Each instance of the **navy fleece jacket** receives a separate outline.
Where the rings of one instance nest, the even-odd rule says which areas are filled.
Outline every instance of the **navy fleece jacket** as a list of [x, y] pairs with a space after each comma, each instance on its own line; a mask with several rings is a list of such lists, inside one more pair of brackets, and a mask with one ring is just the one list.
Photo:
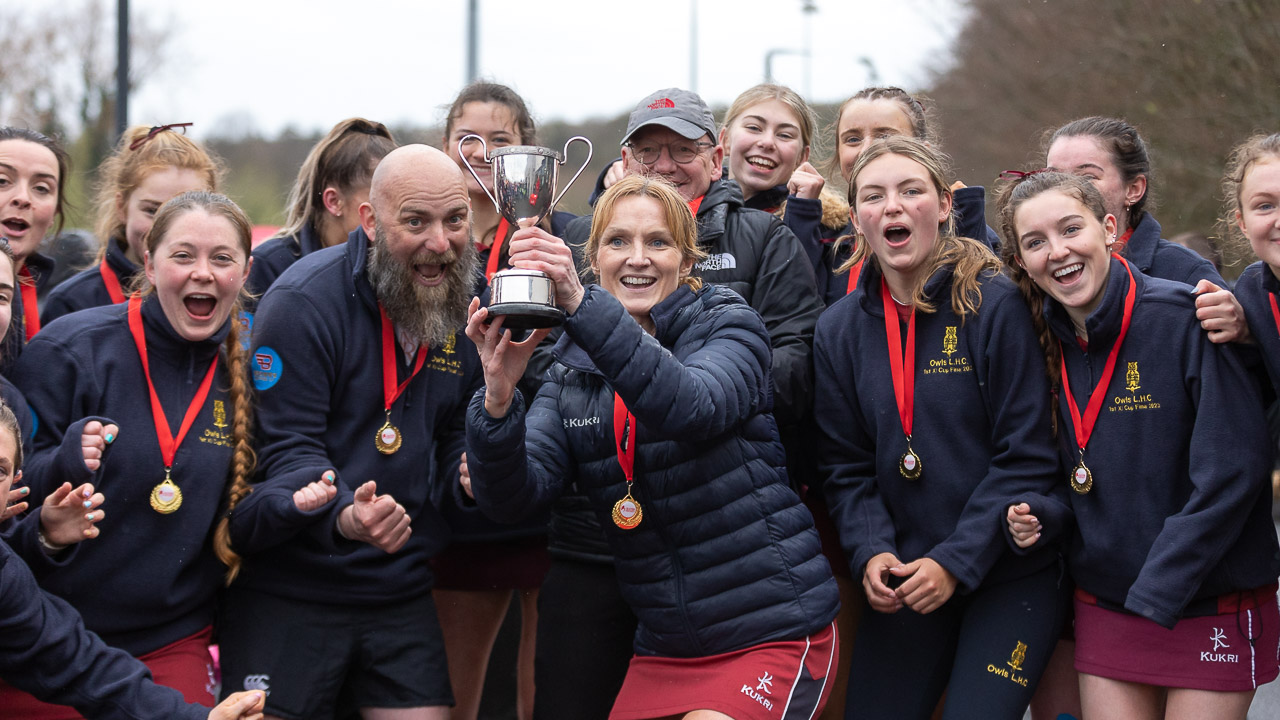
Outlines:
[[[375, 435], [386, 420], [384, 408], [381, 326], [376, 296], [367, 276], [368, 237], [357, 229], [345, 245], [320, 250], [302, 258], [275, 281], [257, 309], [251, 365], [258, 394], [258, 472], [253, 491], [232, 511], [232, 545], [246, 557], [238, 585], [302, 601], [338, 603], [394, 603], [423, 594], [433, 585], [427, 559], [444, 545], [449, 531], [438, 509], [440, 497], [458, 483], [458, 466], [465, 442], [465, 405], [481, 382], [477, 351], [460, 329], [444, 346], [428, 348], [426, 362], [392, 406], [390, 420], [403, 434], [400, 451], [386, 456], [375, 447]], [[376, 480], [378, 494], [388, 494], [407, 509], [414, 530], [406, 545], [392, 555], [365, 543], [344, 540], [335, 532], [337, 514], [352, 502], [354, 490], [368, 480]], [[292, 493], [331, 469], [337, 472], [338, 497], [314, 512], [300, 512], [293, 503]], [[397, 384], [404, 382], [412, 371], [397, 341], [395, 345]]]
[[814, 413], [820, 430], [819, 463], [824, 479], [824, 493], [855, 578], [860, 578], [872, 556], [889, 551], [905, 563], [928, 556], [956, 577], [961, 592], [971, 592], [983, 583], [1023, 576], [1052, 563], [1058, 554], [1050, 542], [1025, 557], [1011, 552], [1004, 537], [1005, 511], [1012, 499], [1030, 493], [1048, 493], [1061, 478], [1051, 432], [1048, 384], [1030, 313], [1013, 283], [999, 274], [982, 279], [980, 310], [963, 321], [951, 310], [952, 268], [941, 268], [926, 284], [926, 295], [936, 308], [935, 313], [916, 312], [915, 375], [912, 448], [921, 459], [922, 477], [912, 481], [902, 477], [897, 463], [908, 447], [894, 394], [880, 289], [882, 277], [875, 261], [865, 262], [857, 290], [831, 307], [820, 320], [815, 340], [815, 372], [819, 389]]
[[[230, 424], [233, 418], [225, 360], [218, 357], [230, 323], [205, 341], [193, 343], [181, 338], [169, 323], [154, 295], [141, 305], [152, 378], [171, 429], [175, 434], [212, 361], [219, 362], [208, 396], [175, 456], [171, 477], [184, 494], [181, 508], [169, 515], [152, 510], [149, 494], [165, 477], [145, 376], [127, 321], [127, 304], [97, 307], [57, 319], [31, 340], [13, 379], [24, 390], [37, 423], [33, 454], [24, 467], [34, 498], [44, 498], [65, 480], [75, 485], [92, 480], [105, 497], [100, 537], [77, 544], [72, 560], [39, 571], [43, 588], [69, 601], [84, 617], [86, 625], [109, 643], [139, 656], [194, 633], [212, 624], [215, 598], [225, 569], [212, 553], [210, 537], [222, 513], [232, 449]], [[78, 438], [91, 418], [118, 423], [120, 431], [96, 473], [86, 470]], [[37, 504], [31, 512], [34, 521], [41, 511]]]
[[[1216, 614], [1216, 597], [1233, 591], [1254, 589], [1274, 582], [1280, 572], [1280, 550], [1271, 516], [1269, 480], [1272, 454], [1256, 386], [1231, 345], [1212, 344], [1196, 322], [1194, 299], [1187, 285], [1149, 277], [1134, 269], [1137, 295], [1131, 323], [1083, 459], [1093, 475], [1093, 489], [1087, 495], [1070, 494], [1077, 525], [1067, 559], [1077, 585], [1097, 597], [1102, 605], [1128, 610], [1170, 628], [1184, 615]], [[1066, 310], [1050, 299], [1045, 313], [1062, 346], [1071, 390], [1082, 412], [1100, 377], [1120, 329], [1129, 278], [1122, 263], [1112, 259], [1105, 293], [1097, 309], [1087, 319], [1088, 351], [1081, 350]], [[1064, 394], [1059, 404], [1063, 466], [1074, 466], [1080, 459]]]
[[[95, 263], [52, 289], [44, 303], [41, 314], [42, 325], [47, 325], [55, 319], [67, 314], [88, 308], [115, 304], [105, 285], [99, 262]], [[108, 267], [119, 284], [122, 292], [126, 297], [133, 282], [142, 269], [129, 260], [121, 246], [121, 240], [112, 239], [106, 245], [106, 259]]]
[[47, 702], [69, 705], [92, 720], [150, 720], [156, 718], [180, 720], [205, 720], [210, 710], [184, 702], [181, 692], [152, 683], [149, 669], [126, 652], [106, 646], [98, 636], [86, 630], [80, 616], [65, 601], [41, 591], [30, 571], [5, 543], [0, 542], [0, 679]]

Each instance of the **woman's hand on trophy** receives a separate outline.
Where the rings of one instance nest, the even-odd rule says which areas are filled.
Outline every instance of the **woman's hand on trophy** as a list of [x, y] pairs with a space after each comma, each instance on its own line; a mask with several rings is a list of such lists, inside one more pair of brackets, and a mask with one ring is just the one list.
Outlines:
[[[551, 332], [549, 328], [534, 330], [522, 342], [513, 342], [511, 331], [502, 328], [504, 316], [497, 316], [490, 322], [487, 308], [481, 307], [478, 297], [473, 299], [470, 305], [466, 333], [476, 346], [480, 355], [486, 385], [485, 396], [485, 409], [492, 418], [503, 418], [509, 410], [517, 383], [522, 377], [535, 347]], [[533, 268], [548, 272], [544, 267]], [[581, 288], [579, 284], [579, 300], [581, 296]]]
[[511, 265], [516, 268], [545, 272], [554, 282], [556, 304], [568, 314], [574, 314], [584, 294], [572, 251], [562, 240], [536, 227], [522, 228], [514, 233], [510, 241], [510, 253]]

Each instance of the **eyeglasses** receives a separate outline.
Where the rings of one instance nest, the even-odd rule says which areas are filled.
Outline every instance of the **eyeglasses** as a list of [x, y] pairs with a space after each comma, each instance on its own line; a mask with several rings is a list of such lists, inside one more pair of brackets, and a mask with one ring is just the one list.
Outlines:
[[660, 159], [662, 151], [665, 148], [672, 161], [677, 164], [685, 164], [694, 160], [703, 150], [714, 147], [714, 143], [687, 141], [689, 142], [676, 143], [663, 145], [659, 144], [650, 144], [638, 145], [634, 143], [627, 143], [627, 146], [637, 161], [644, 165], [649, 166], [654, 164]]

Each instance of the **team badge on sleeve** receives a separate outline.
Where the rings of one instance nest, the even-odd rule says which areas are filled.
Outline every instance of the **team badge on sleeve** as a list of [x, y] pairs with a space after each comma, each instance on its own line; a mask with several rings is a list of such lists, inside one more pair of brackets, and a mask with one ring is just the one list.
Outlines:
[[254, 387], [259, 391], [266, 390], [274, 386], [280, 379], [283, 369], [283, 363], [277, 352], [268, 346], [260, 346], [254, 351], [251, 359], [252, 374]]

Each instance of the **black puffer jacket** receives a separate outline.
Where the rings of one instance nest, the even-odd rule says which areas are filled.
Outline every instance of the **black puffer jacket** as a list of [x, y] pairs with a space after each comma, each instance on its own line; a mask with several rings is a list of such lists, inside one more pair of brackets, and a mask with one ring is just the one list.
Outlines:
[[[622, 593], [640, 620], [634, 646], [638, 654], [694, 658], [811, 634], [831, 622], [838, 608], [838, 594], [810, 515], [786, 482], [783, 451], [769, 407], [770, 353], [767, 334], [757, 314], [732, 292], [711, 285], [695, 294], [683, 286], [652, 310], [656, 336], [647, 335], [613, 296], [591, 285], [578, 309], [567, 321], [554, 365], [527, 415], [519, 394], [507, 416], [495, 420], [484, 411], [482, 389], [474, 396], [468, 415], [468, 462], [478, 503], [494, 519], [515, 520], [545, 509], [570, 481], [583, 487], [614, 551]], [[630, 492], [644, 512], [640, 525], [622, 531], [610, 521], [612, 507], [628, 492], [617, 455], [613, 417], [615, 390], [636, 418], [635, 482]]]

